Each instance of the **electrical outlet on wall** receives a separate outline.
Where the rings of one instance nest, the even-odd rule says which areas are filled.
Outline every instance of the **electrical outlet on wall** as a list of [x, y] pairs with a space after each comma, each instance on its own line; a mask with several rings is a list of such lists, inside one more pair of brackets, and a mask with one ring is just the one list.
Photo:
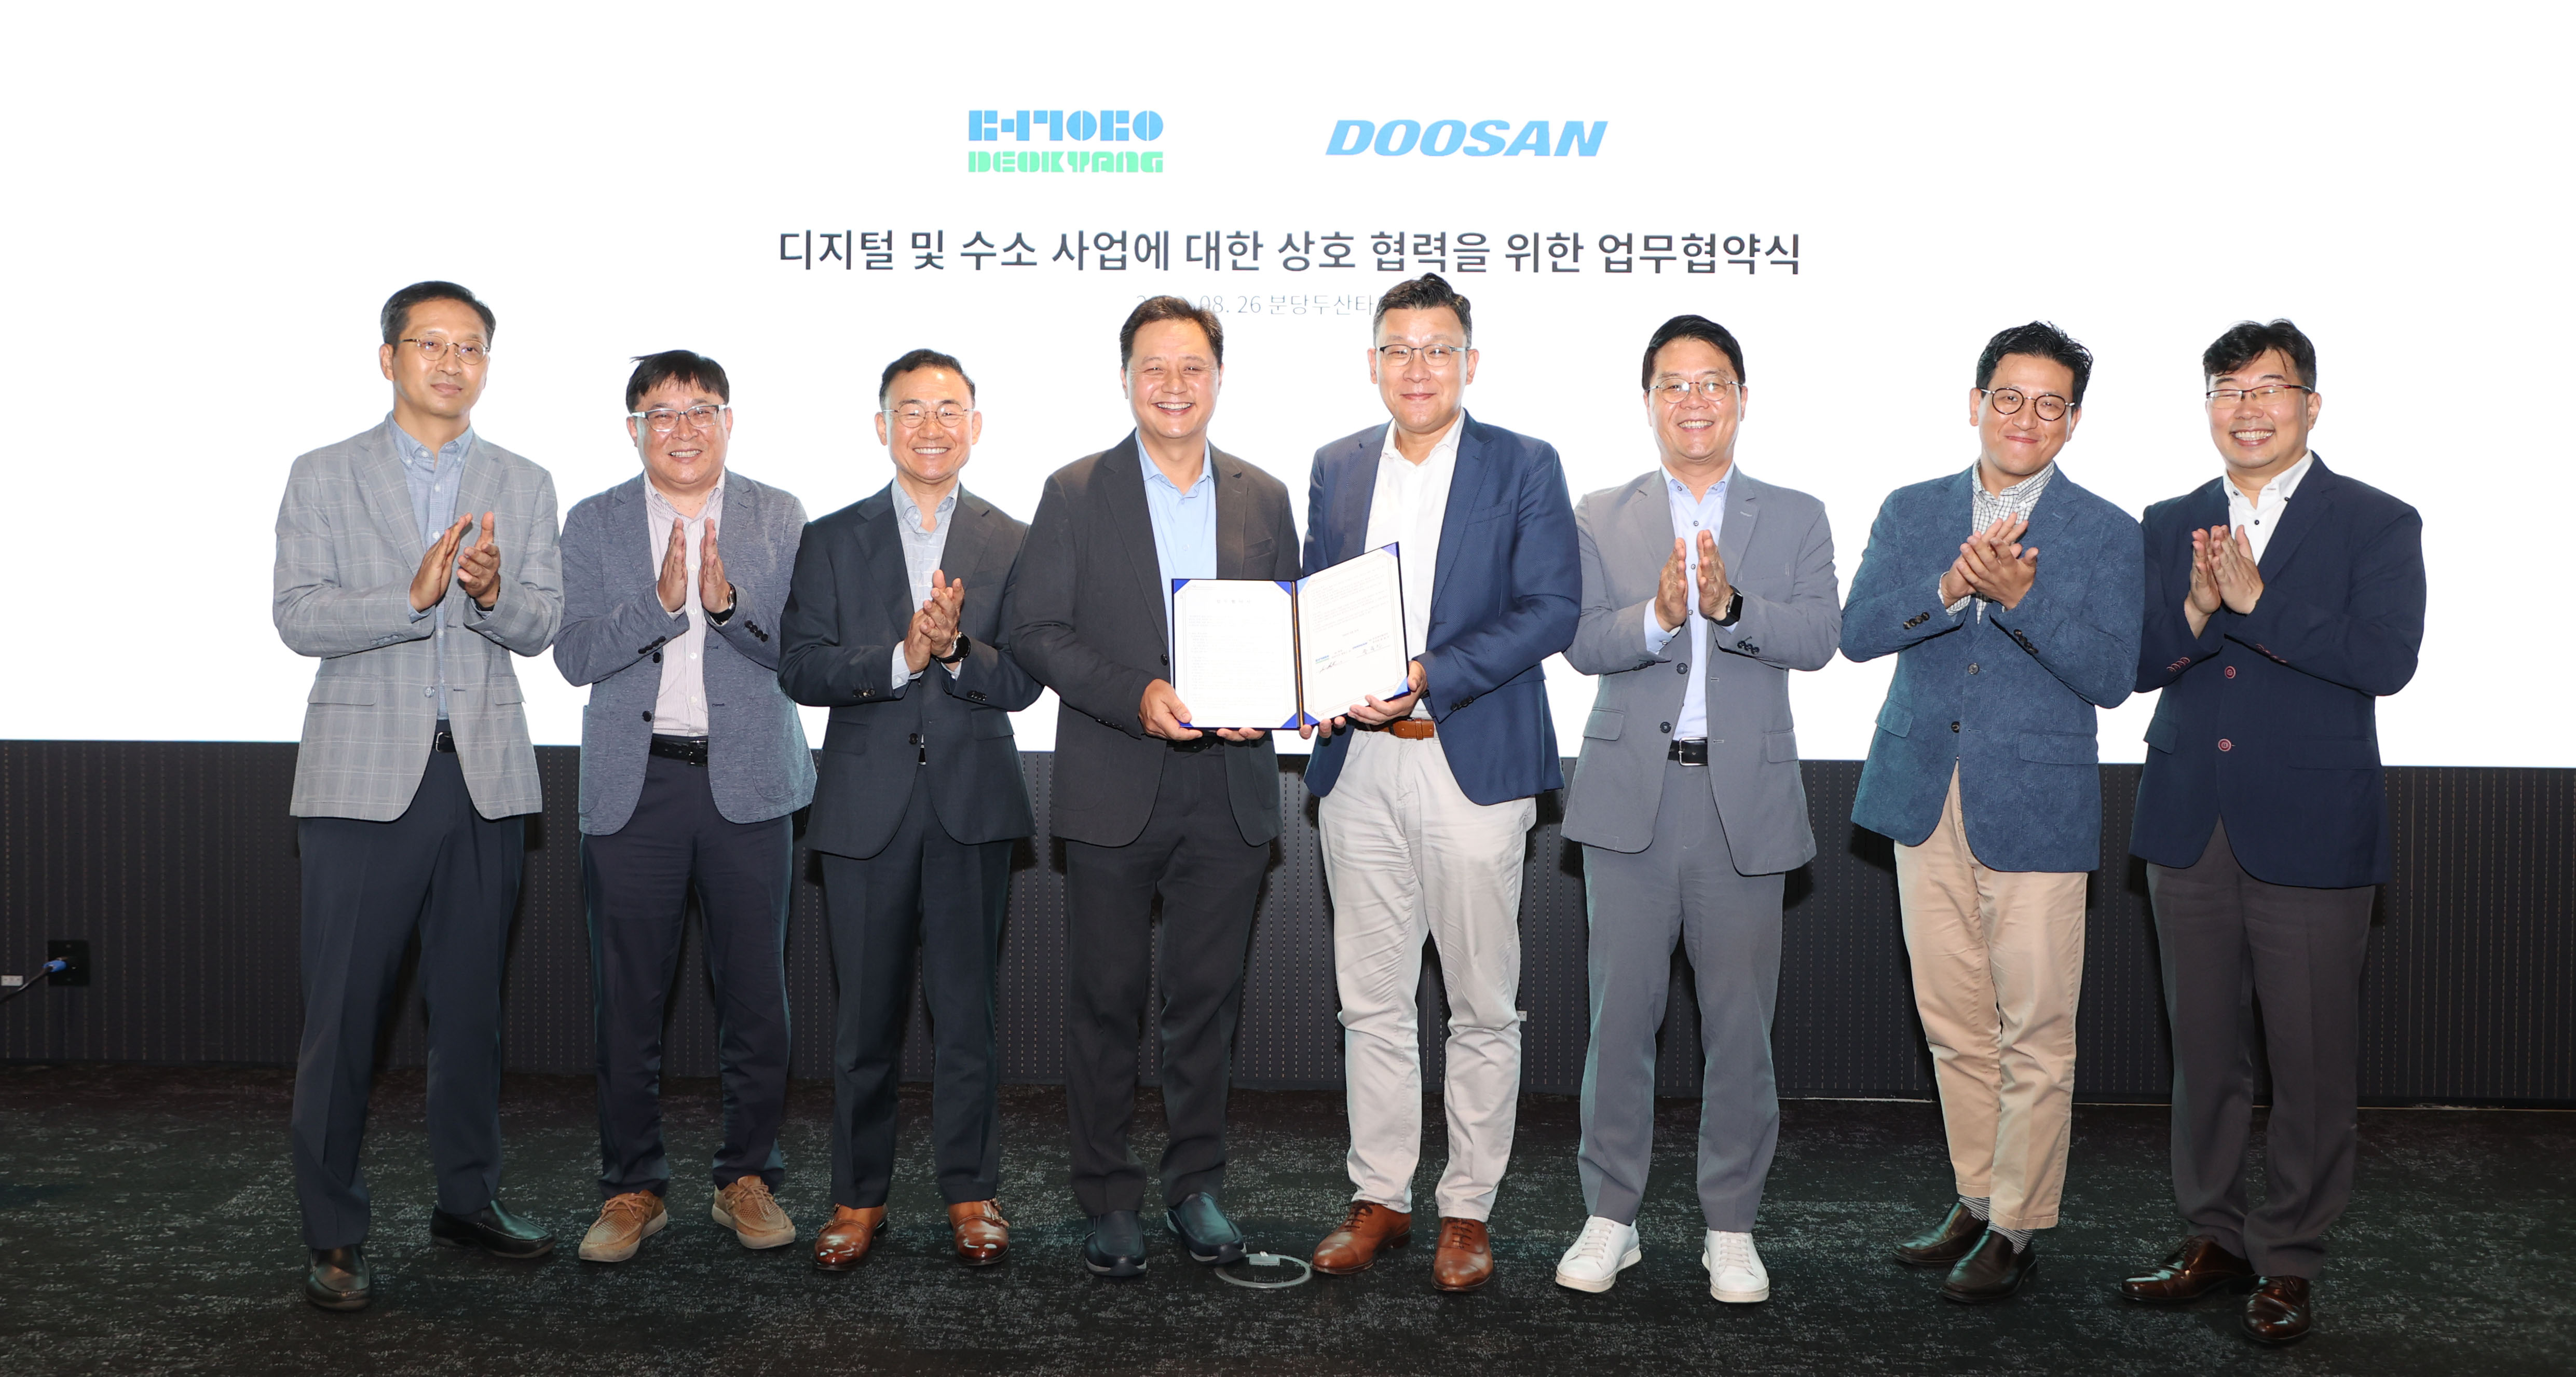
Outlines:
[[90, 985], [90, 943], [84, 939], [56, 939], [47, 941], [47, 960], [62, 959], [66, 963], [63, 969], [53, 972], [49, 977], [49, 983], [59, 986], [86, 986]]

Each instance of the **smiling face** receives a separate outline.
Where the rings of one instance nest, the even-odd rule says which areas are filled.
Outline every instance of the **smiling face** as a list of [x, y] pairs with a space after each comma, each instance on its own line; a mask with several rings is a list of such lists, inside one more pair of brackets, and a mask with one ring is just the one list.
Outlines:
[[[1478, 354], [1467, 348], [1467, 334], [1455, 311], [1445, 306], [1422, 309], [1390, 309], [1377, 324], [1369, 358], [1370, 374], [1398, 430], [1410, 435], [1436, 438], [1456, 421], [1464, 388], [1473, 380]], [[1466, 351], [1437, 367], [1421, 351], [1436, 345]], [[1376, 351], [1386, 345], [1410, 346], [1416, 351], [1409, 360], [1397, 364]]]
[[1669, 401], [1660, 389], [1668, 383], [1685, 382], [1704, 385], [1709, 379], [1740, 383], [1735, 367], [1723, 351], [1705, 340], [1687, 337], [1674, 339], [1656, 350], [1652, 378], [1644, 401], [1663, 465], [1678, 476], [1705, 471], [1711, 483], [1731, 469], [1734, 446], [1746, 403], [1742, 388], [1722, 388], [1713, 397], [1696, 385], [1680, 402]]
[[2302, 382], [2291, 359], [2278, 350], [2268, 350], [2230, 373], [2209, 378], [2206, 386], [2251, 391], [2272, 386], [2286, 389], [2266, 401], [2248, 395], [2231, 404], [2209, 404], [2211, 438], [2233, 474], [2260, 483], [2296, 464], [2307, 452], [2308, 436], [2321, 410], [2321, 398], [2313, 392], [2294, 390]]
[[[965, 379], [953, 370], [932, 365], [899, 374], [886, 385], [883, 406], [876, 419], [879, 440], [887, 445], [891, 459], [916, 495], [939, 494], [957, 479], [980, 435], [981, 415], [974, 408], [973, 394]], [[954, 424], [942, 422], [936, 414], [944, 407], [963, 413]], [[907, 423], [902, 413], [917, 407], [922, 415], [918, 423]]]
[[[416, 437], [438, 428], [461, 432], [487, 381], [489, 366], [488, 354], [468, 363], [451, 347], [437, 360], [424, 359], [416, 343], [380, 345], [380, 369], [395, 386], [397, 421]], [[400, 335], [407, 340], [430, 340], [488, 346], [487, 332], [480, 314], [471, 305], [452, 299], [434, 299], [413, 305]]]
[[[2071, 405], [2056, 421], [2041, 419], [2039, 400], [2044, 396], [2072, 399], [2074, 374], [2067, 365], [2037, 355], [2007, 354], [1999, 361], [1984, 390], [1971, 389], [1971, 423], [1979, 431], [1981, 472], [1990, 491], [1997, 491], [2045, 470], [2072, 436], [2080, 419], [2080, 409]], [[2008, 414], [1994, 405], [1994, 393], [2016, 391], [2024, 398], [2018, 409]]]
[[1222, 374], [1206, 332], [1193, 320], [1171, 319], [1151, 322], [1137, 330], [1120, 379], [1140, 433], [1176, 444], [1204, 439], [1220, 391]]
[[[650, 481], [668, 498], [684, 500], [711, 490], [722, 476], [733, 418], [729, 410], [717, 413], [707, 425], [693, 425], [683, 414], [669, 432], [657, 432], [645, 423], [630, 418], [627, 426], [639, 449]], [[645, 393], [633, 407], [639, 414], [662, 410], [684, 413], [695, 407], [722, 407], [726, 400], [694, 382], [668, 380]]]

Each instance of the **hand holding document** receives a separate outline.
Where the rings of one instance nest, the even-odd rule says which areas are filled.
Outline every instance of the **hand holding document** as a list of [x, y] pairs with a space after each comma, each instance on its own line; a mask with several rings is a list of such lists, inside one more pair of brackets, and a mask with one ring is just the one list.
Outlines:
[[1191, 727], [1298, 728], [1340, 716], [1371, 697], [1392, 698], [1409, 690], [1409, 654], [1404, 623], [1399, 548], [1392, 543], [1297, 581], [1190, 579], [1173, 581], [1174, 688], [1192, 711]]

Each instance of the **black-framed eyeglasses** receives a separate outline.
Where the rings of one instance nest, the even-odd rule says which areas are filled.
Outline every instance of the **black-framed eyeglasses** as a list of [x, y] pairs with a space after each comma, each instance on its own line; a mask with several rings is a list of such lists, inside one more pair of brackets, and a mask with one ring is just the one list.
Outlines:
[[1665, 404], [1677, 405], [1688, 399], [1694, 392], [1705, 397], [1713, 404], [1722, 406], [1740, 394], [1743, 384], [1733, 378], [1707, 377], [1695, 380], [1669, 379], [1656, 382], [1648, 390], [1649, 394]]
[[1417, 346], [1398, 344], [1377, 345], [1376, 352], [1388, 365], [1403, 367], [1418, 355], [1428, 367], [1436, 371], [1444, 371], [1453, 366], [1468, 352], [1465, 347], [1440, 344]]
[[406, 337], [397, 342], [414, 345], [424, 360], [433, 363], [442, 360], [452, 351], [462, 365], [473, 366], [486, 360], [490, 351], [487, 344], [423, 337]]
[[918, 428], [927, 421], [934, 421], [943, 428], [955, 428], [971, 414], [971, 410], [951, 403], [944, 403], [934, 407], [913, 403], [885, 409], [882, 415], [906, 428]]
[[2292, 393], [2314, 393], [2314, 388], [2295, 384], [2267, 384], [2252, 388], [2213, 388], [2204, 393], [2208, 403], [2212, 407], [2234, 406], [2243, 401], [2251, 400], [2259, 406], [2268, 406]]
[[628, 420], [640, 423], [656, 434], [671, 434], [684, 420], [694, 431], [712, 430], [719, 422], [719, 417], [729, 410], [729, 405], [701, 404], [684, 409], [656, 408], [628, 414]]
[[2052, 422], [2062, 419], [2073, 406], [2067, 399], [2054, 393], [2042, 393], [2032, 397], [2015, 388], [1981, 389], [1997, 414], [2010, 415], [2021, 411], [2026, 399], [2031, 403], [2038, 418], [2043, 421]]

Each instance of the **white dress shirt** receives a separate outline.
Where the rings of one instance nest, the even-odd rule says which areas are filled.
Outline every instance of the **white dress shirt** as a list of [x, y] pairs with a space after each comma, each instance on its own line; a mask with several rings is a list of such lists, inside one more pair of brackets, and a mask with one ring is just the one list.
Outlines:
[[[1464, 422], [1463, 410], [1419, 465], [1407, 459], [1398, 447], [1396, 426], [1388, 424], [1376, 475], [1363, 547], [1374, 550], [1392, 542], [1399, 545], [1405, 623], [1409, 653], [1418, 656], [1426, 650], [1437, 558], [1447, 503], [1456, 468], [1457, 449]], [[1429, 703], [1416, 701], [1413, 715], [1429, 717]]]
[[2222, 482], [2227, 498], [2231, 528], [2246, 532], [2255, 559], [2259, 562], [2295, 490], [2315, 460], [2311, 452], [2265, 484], [2254, 499], [2249, 500], [2233, 480]]
[[683, 517], [651, 481], [647, 480], [647, 511], [651, 566], [658, 578], [675, 520], [684, 524], [687, 577], [683, 609], [689, 616], [688, 630], [663, 645], [659, 692], [652, 725], [654, 734], [699, 737], [709, 734], [702, 661], [707, 632], [705, 612], [698, 597], [701, 546], [707, 524], [720, 516], [725, 482], [720, 475], [696, 518]]

